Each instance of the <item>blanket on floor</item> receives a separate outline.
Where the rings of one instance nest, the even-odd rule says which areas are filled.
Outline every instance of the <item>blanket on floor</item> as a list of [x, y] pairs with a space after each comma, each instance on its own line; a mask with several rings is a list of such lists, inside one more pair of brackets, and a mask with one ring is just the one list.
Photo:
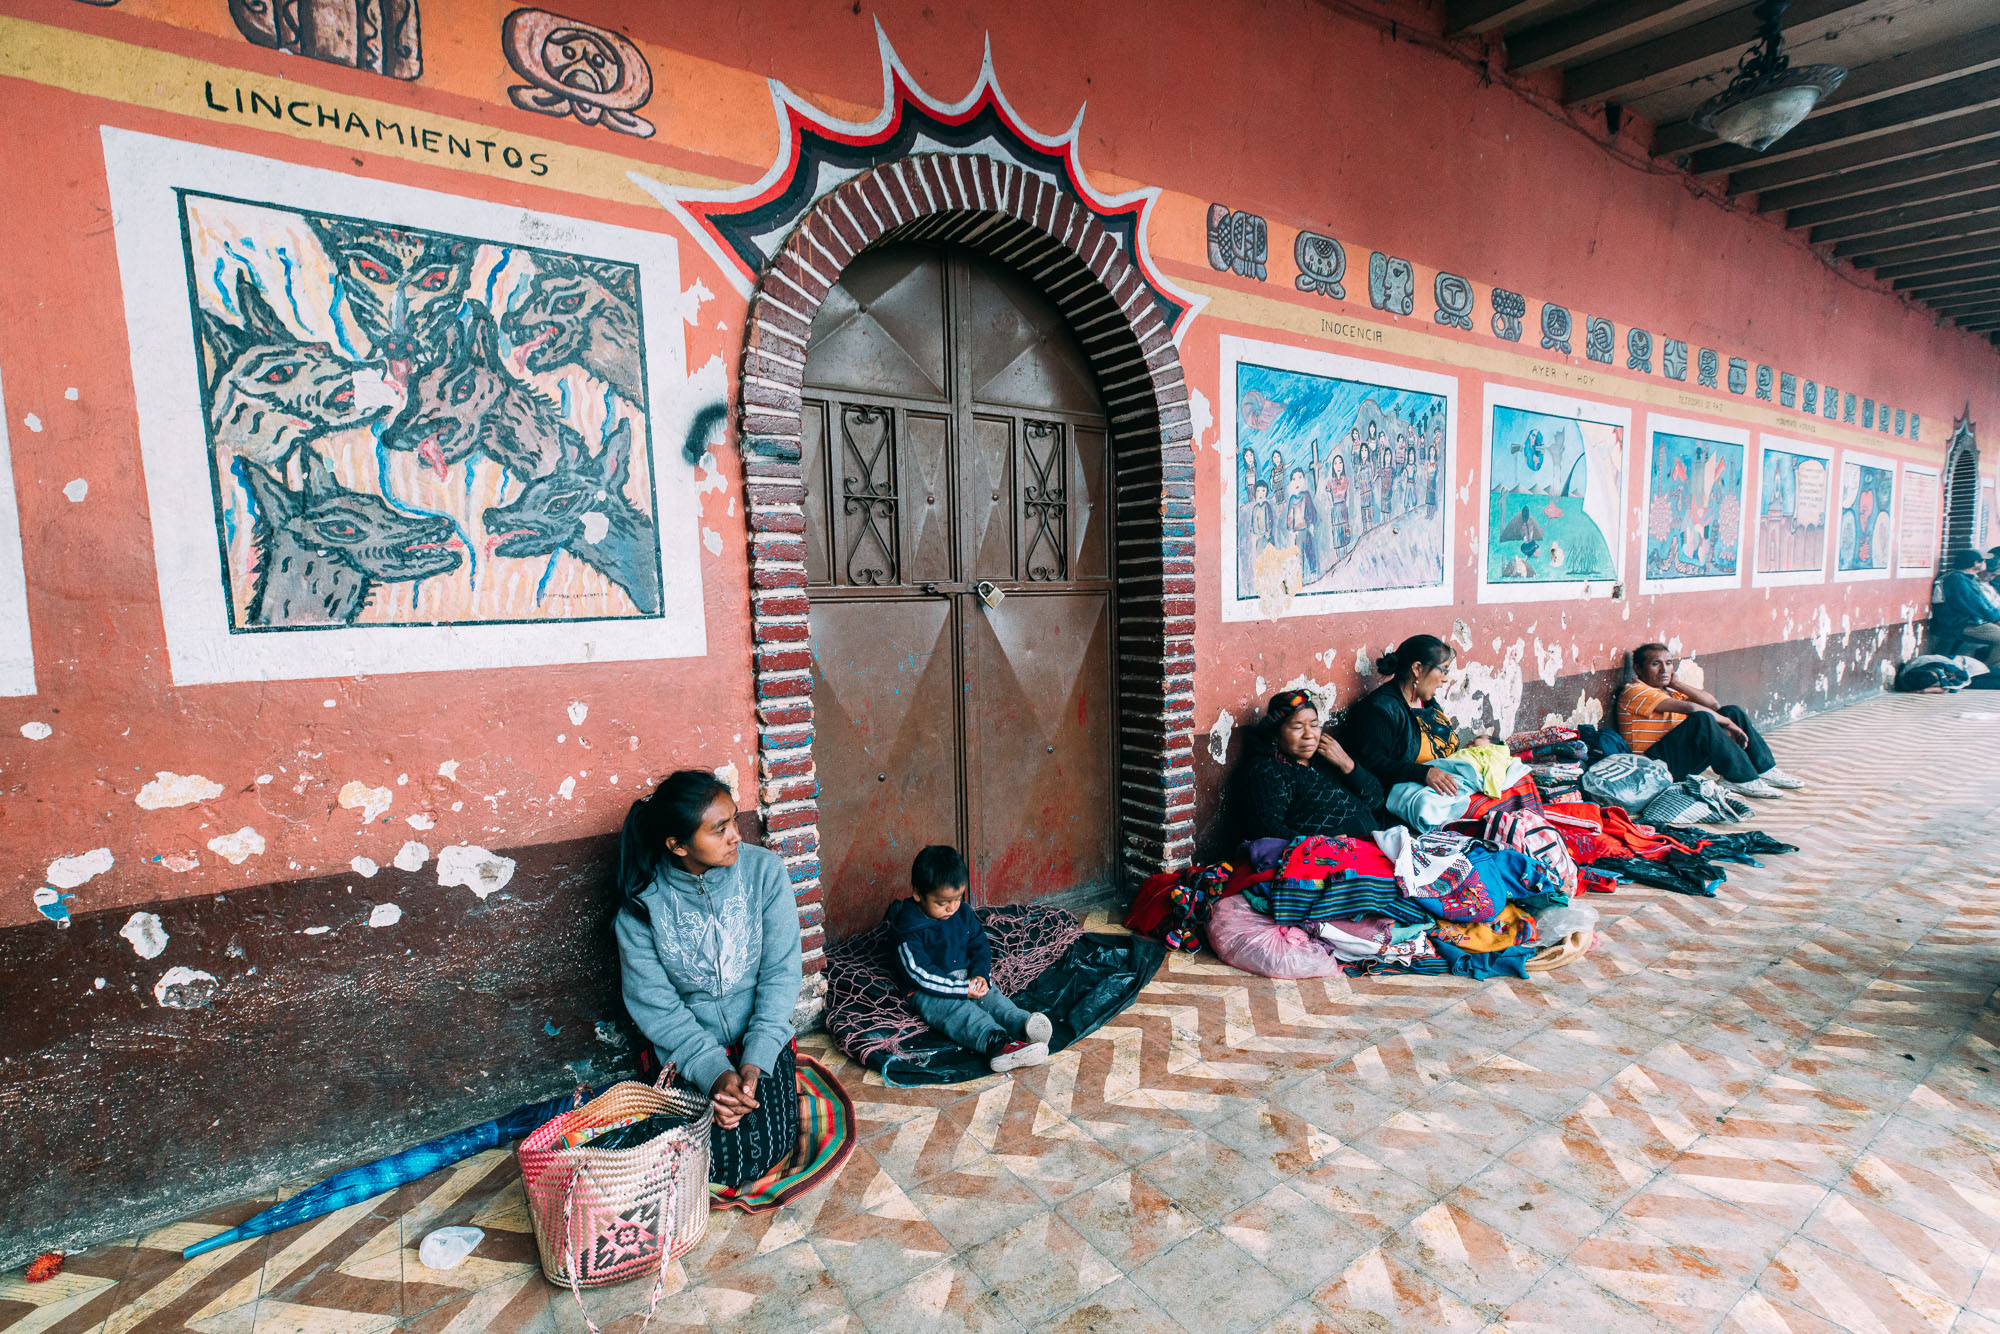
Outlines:
[[[1064, 910], [1033, 905], [1010, 905], [976, 911], [987, 931], [994, 958], [992, 982], [1025, 1010], [1047, 1014], [1053, 1025], [1050, 1052], [1062, 1050], [1131, 1005], [1165, 958], [1162, 944], [1144, 937], [1083, 932], [1076, 916]], [[906, 1086], [963, 1082], [988, 1074], [986, 1058], [961, 1048], [925, 1024], [906, 1003], [891, 976], [889, 939], [885, 928], [875, 928], [827, 950], [828, 997], [824, 1023], [842, 1050], [853, 1059], [881, 1073], [886, 1084]]]
[[856, 1142], [855, 1117], [851, 1100], [830, 1069], [803, 1052], [796, 1054], [796, 1079], [800, 1108], [800, 1138], [797, 1150], [755, 1181], [731, 1189], [710, 1184], [711, 1207], [755, 1213], [771, 1211], [799, 1197], [831, 1178], [847, 1160]]

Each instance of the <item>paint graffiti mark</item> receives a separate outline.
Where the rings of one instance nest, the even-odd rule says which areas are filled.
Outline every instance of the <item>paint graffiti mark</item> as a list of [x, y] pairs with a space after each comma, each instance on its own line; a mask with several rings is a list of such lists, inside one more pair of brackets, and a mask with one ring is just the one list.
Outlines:
[[338, 795], [339, 805], [344, 809], [361, 809], [363, 823], [372, 823], [385, 812], [393, 802], [393, 791], [386, 786], [372, 787], [359, 780], [351, 780], [342, 786]]
[[683, 446], [683, 457], [690, 467], [699, 467], [704, 455], [710, 452], [727, 420], [727, 404], [721, 401], [713, 401], [703, 405], [695, 411], [690, 421]]
[[394, 925], [401, 920], [403, 913], [399, 905], [392, 903], [384, 903], [373, 906], [366, 925], [372, 928], [382, 928]]
[[148, 912], [134, 912], [120, 930], [119, 935], [127, 940], [140, 958], [151, 959], [159, 956], [165, 949], [170, 937], [163, 927], [162, 919], [156, 914]]
[[47, 883], [58, 889], [74, 889], [109, 870], [114, 863], [114, 857], [109, 848], [100, 847], [85, 853], [57, 858], [48, 865], [45, 876]]
[[444, 887], [465, 887], [481, 899], [507, 886], [515, 872], [516, 862], [475, 845], [459, 844], [445, 847], [439, 851], [436, 862], [439, 886]]
[[188, 1010], [203, 1008], [210, 1004], [221, 989], [220, 981], [210, 973], [180, 965], [168, 969], [157, 982], [153, 990], [157, 1003], [164, 1008]]
[[155, 810], [187, 806], [214, 799], [223, 795], [223, 785], [198, 774], [183, 775], [167, 771], [157, 771], [154, 780], [144, 785], [133, 801], [142, 809]]
[[245, 826], [233, 833], [218, 836], [208, 842], [207, 847], [233, 865], [239, 865], [251, 856], [264, 853], [266, 845], [263, 836], [251, 826]]

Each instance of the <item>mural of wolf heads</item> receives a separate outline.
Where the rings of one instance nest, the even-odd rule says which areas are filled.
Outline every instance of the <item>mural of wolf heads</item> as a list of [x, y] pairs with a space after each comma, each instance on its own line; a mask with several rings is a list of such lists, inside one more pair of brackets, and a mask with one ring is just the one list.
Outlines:
[[653, 517], [631, 504], [625, 493], [630, 473], [632, 434], [630, 420], [621, 420], [594, 456], [588, 454], [580, 437], [565, 427], [559, 463], [551, 473], [532, 479], [512, 502], [484, 510], [483, 521], [492, 555], [529, 559], [563, 550], [599, 571], [626, 592], [643, 615], [657, 615], [661, 609], [658, 531]]
[[371, 341], [375, 356], [386, 360], [398, 381], [435, 358], [437, 339], [457, 314], [466, 293], [477, 246], [470, 240], [368, 221], [310, 214], [306, 220], [328, 254], [338, 291], [345, 293], [352, 316]]
[[356, 400], [355, 365], [340, 358], [327, 343], [303, 341], [293, 334], [263, 294], [248, 270], [237, 272], [234, 300], [245, 321], [239, 326], [202, 309], [198, 317], [203, 347], [209, 362], [209, 424], [212, 444], [268, 467], [278, 465], [296, 449], [318, 437], [364, 423], [388, 411], [384, 406], [362, 407]]
[[462, 563], [451, 522], [440, 517], [399, 512], [377, 496], [343, 487], [316, 451], [303, 454], [303, 489], [291, 490], [284, 476], [239, 458], [234, 471], [253, 497], [257, 562], [248, 622], [255, 626], [318, 626], [352, 624], [365, 607], [376, 584], [417, 581], [453, 571]]
[[536, 253], [537, 271], [525, 299], [505, 316], [504, 328], [512, 344], [525, 351], [525, 368], [538, 373], [575, 363], [601, 378], [630, 403], [646, 406], [636, 269], [631, 266]]
[[483, 304], [468, 304], [464, 317], [446, 326], [439, 340], [437, 357], [409, 382], [406, 403], [382, 441], [390, 449], [414, 452], [442, 479], [451, 465], [482, 451], [520, 476], [534, 477], [554, 469], [562, 447], [560, 417], [556, 404], [511, 375], [502, 361], [495, 322]]

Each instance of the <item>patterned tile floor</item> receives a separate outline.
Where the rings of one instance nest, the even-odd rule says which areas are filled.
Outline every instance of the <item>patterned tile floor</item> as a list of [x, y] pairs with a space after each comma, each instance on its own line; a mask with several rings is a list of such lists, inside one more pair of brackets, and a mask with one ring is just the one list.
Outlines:
[[[1993, 871], [2000, 815], [1982, 757], [2000, 752], [2000, 710], [1964, 696], [1884, 698], [1779, 730], [1773, 745], [1812, 789], [1760, 807], [1758, 824], [1804, 850], [1731, 875], [1713, 902], [1631, 888], [1595, 901], [1608, 916], [1602, 946], [1579, 965], [1529, 981], [1270, 982], [1200, 959], [1174, 958], [1133, 1010], [1043, 1068], [953, 1089], [893, 1090], [834, 1058], [858, 1103], [863, 1141], [838, 1179], [777, 1216], [716, 1215], [705, 1242], [676, 1267], [654, 1329], [681, 1331], [1065, 1331], [1720, 1331], [1724, 1334], [2000, 1334], [2000, 886]], [[179, 1248], [263, 1207], [256, 1199], [76, 1256], [52, 1283], [0, 1278], [0, 1328], [15, 1334], [282, 1334], [582, 1330], [575, 1302], [542, 1282], [512, 1158], [497, 1151], [307, 1226], [181, 1263]], [[476, 1255], [449, 1273], [422, 1267], [416, 1245], [432, 1228], [460, 1222], [487, 1229]], [[638, 1329], [650, 1283], [589, 1293], [594, 1321], [622, 1332]]]

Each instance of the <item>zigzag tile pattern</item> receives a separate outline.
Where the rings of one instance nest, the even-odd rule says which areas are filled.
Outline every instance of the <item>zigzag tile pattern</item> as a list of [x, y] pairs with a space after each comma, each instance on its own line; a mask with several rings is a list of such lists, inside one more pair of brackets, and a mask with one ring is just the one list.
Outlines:
[[[2000, 752], [2000, 720], [1969, 698], [1900, 697], [1804, 720], [1773, 735], [1781, 760], [1812, 788], [1758, 808], [1757, 824], [1803, 850], [1732, 874], [1719, 900], [1686, 899], [1634, 887], [1603, 899], [1602, 945], [1574, 967], [1526, 982], [1431, 979], [1268, 981], [1199, 957], [1173, 957], [1132, 1009], [1046, 1066], [954, 1089], [896, 1089], [829, 1054], [856, 1099], [862, 1143], [835, 1181], [777, 1216], [716, 1215], [704, 1244], [670, 1269], [658, 1331], [1067, 1331], [1717, 1331], [1728, 1334], [2000, 1334], [2000, 889], [1994, 867], [2000, 817], [1983, 757]], [[52, 1283], [0, 1277], [0, 1329], [10, 1334], [337, 1334], [582, 1331], [583, 1311], [543, 1281], [512, 1156], [495, 1151], [309, 1225], [181, 1263], [178, 1249], [264, 1207], [255, 1199], [75, 1257]], [[487, 1230], [474, 1256], [449, 1273], [425, 1269], [416, 1248], [431, 1229], [461, 1222]], [[623, 1334], [640, 1328], [650, 1283], [586, 1293], [590, 1319]]]

